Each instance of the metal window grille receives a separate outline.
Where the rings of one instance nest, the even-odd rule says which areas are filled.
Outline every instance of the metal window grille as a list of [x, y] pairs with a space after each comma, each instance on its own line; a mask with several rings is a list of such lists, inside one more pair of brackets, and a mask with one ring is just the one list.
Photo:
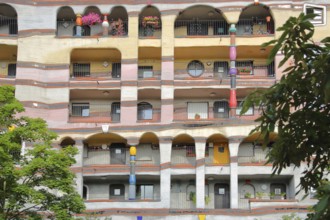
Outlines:
[[7, 29], [9, 35], [17, 35], [18, 31], [17, 20], [17, 18], [13, 17], [9, 17], [1, 15], [0, 16], [0, 29]]
[[111, 117], [113, 122], [119, 122], [120, 120], [120, 104], [119, 102], [115, 102], [111, 104]]
[[16, 77], [16, 64], [8, 64], [8, 77]]
[[73, 77], [85, 77], [90, 76], [90, 64], [88, 63], [74, 63], [73, 66]]
[[88, 117], [89, 115], [89, 103], [73, 103], [72, 106], [72, 110], [71, 115], [73, 116], [77, 116]]
[[138, 77], [141, 78], [149, 78], [153, 77], [153, 66], [138, 66]]
[[214, 71], [215, 75], [217, 75], [221, 78], [227, 76], [228, 72], [228, 62], [224, 61], [218, 61], [214, 62]]
[[112, 63], [112, 78], [121, 78], [121, 63]]
[[311, 21], [311, 23], [316, 24], [322, 24], [324, 23], [324, 19], [325, 9], [322, 7], [311, 6], [307, 5], [305, 9], [305, 13], [308, 14], [316, 14], [316, 18], [315, 16]]
[[214, 118], [228, 118], [229, 116], [229, 105], [227, 101], [217, 101], [215, 102], [214, 103], [213, 111], [214, 115]]

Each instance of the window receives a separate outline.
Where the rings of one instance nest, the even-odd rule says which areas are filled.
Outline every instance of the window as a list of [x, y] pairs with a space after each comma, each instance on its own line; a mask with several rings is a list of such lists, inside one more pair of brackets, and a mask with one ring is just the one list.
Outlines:
[[113, 102], [111, 105], [111, 118], [113, 122], [119, 122], [120, 120], [120, 103], [118, 102]]
[[217, 75], [221, 78], [227, 76], [228, 72], [228, 62], [222, 61], [216, 61], [218, 62], [214, 62], [214, 74]]
[[85, 64], [81, 63], [74, 63], [73, 66], [73, 77], [83, 77], [90, 76], [90, 64], [84, 63]]
[[125, 186], [122, 184], [113, 184], [111, 185], [110, 186], [110, 199], [123, 199], [125, 194]]
[[187, 146], [186, 147], [186, 157], [195, 157], [196, 156], [195, 147], [194, 145], [189, 145]]
[[304, 7], [304, 13], [307, 14], [316, 14], [316, 18], [315, 16], [311, 21], [314, 25], [325, 25], [326, 23], [326, 6], [322, 6], [310, 4], [305, 4]]
[[149, 78], [153, 77], [153, 66], [138, 66], [138, 77], [141, 78]]
[[86, 199], [84, 200], [88, 199], [88, 187], [87, 186], [83, 186], [83, 199]]
[[153, 200], [153, 194], [154, 186], [152, 185], [138, 185], [137, 187], [136, 194], [139, 199], [146, 200]]
[[253, 61], [238, 61], [237, 60], [236, 65], [238, 72], [239, 75], [252, 75], [253, 73]]
[[16, 64], [8, 64], [8, 77], [16, 77]]
[[193, 35], [191, 36], [198, 35], [208, 35], [208, 21], [194, 21], [196, 22], [188, 23], [187, 34], [188, 35]]
[[121, 78], [121, 63], [112, 63], [112, 78]]
[[[243, 105], [243, 101], [239, 101], [237, 102], [236, 115], [240, 115], [241, 110]], [[252, 107], [254, 106], [250, 107], [246, 113], [242, 115], [254, 115], [254, 107]]]
[[146, 102], [143, 102], [138, 104], [138, 120], [148, 120], [152, 119], [153, 110], [152, 109], [152, 105]]
[[195, 119], [195, 116], [198, 115], [200, 116], [200, 119], [207, 119], [208, 117], [208, 103], [206, 102], [202, 102], [204, 103], [188, 103], [188, 119]]
[[229, 105], [227, 101], [217, 101], [215, 102], [214, 103], [213, 111], [214, 115], [214, 118], [228, 118], [229, 116]]
[[71, 115], [73, 116], [77, 116], [88, 117], [89, 115], [89, 103], [72, 103], [72, 110]]
[[204, 67], [203, 63], [197, 60], [196, 60], [189, 62], [187, 69], [188, 67], [188, 73], [193, 77], [197, 77], [201, 76], [204, 72]]

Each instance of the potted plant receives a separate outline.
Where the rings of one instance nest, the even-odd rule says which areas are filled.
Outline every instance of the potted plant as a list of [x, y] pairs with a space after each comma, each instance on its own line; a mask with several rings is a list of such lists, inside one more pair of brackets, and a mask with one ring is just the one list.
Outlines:
[[279, 195], [281, 195], [281, 199], [284, 200], [286, 195], [286, 194], [287, 193], [283, 192]]
[[244, 198], [248, 199], [252, 197], [251, 193], [250, 192], [246, 192], [244, 196]]
[[88, 13], [89, 14], [83, 16], [82, 19], [82, 24], [85, 25], [94, 25], [98, 23], [101, 23], [101, 19], [100, 15], [93, 12], [92, 12]]
[[142, 24], [145, 28], [148, 25], [154, 28], [157, 28], [159, 25], [160, 20], [158, 16], [144, 16], [142, 20]]
[[198, 120], [200, 119], [200, 114], [196, 113], [195, 115], [195, 119]]
[[263, 192], [256, 192], [256, 197], [259, 199], [263, 199], [261, 198], [265, 195], [264, 194]]
[[243, 67], [239, 69], [239, 73], [242, 75], [250, 75], [251, 73], [252, 68], [250, 67]]
[[193, 202], [195, 205], [196, 203], [196, 193], [194, 192], [190, 192], [189, 196], [189, 200]]
[[121, 36], [125, 35], [124, 23], [122, 19], [118, 18], [118, 20], [116, 21], [112, 21], [110, 24], [110, 34], [114, 36]]
[[275, 199], [276, 194], [274, 192], [270, 192], [269, 195], [270, 199]]
[[205, 204], [208, 205], [211, 200], [209, 196], [205, 196]]

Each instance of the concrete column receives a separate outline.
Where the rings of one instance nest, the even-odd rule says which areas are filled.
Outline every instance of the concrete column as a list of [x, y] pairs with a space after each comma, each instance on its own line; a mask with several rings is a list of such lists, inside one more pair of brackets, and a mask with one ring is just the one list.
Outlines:
[[196, 137], [195, 140], [196, 160], [196, 208], [203, 209], [205, 208], [205, 151], [206, 139], [202, 137]]
[[82, 171], [83, 163], [84, 148], [83, 139], [76, 139], [75, 142], [76, 142], [75, 146], [78, 150], [78, 154], [76, 155], [75, 156], [76, 163], [72, 167], [81, 168], [76, 170], [79, 171], [75, 173], [76, 177], [75, 179], [76, 185], [76, 189], [79, 195], [82, 196], [83, 194], [83, 175]]
[[172, 141], [171, 137], [164, 137], [160, 138], [160, 169], [161, 167], [160, 176], [161, 200], [163, 208], [170, 208], [170, 203], [171, 199], [170, 194], [171, 196], [171, 170], [170, 166], [171, 160], [171, 153]]
[[168, 124], [172, 123], [174, 114], [174, 103], [173, 105], [174, 99], [174, 91], [173, 84], [171, 85], [162, 85], [161, 90], [161, 123], [164, 124]]
[[[122, 86], [121, 89], [121, 109], [120, 120], [121, 124], [128, 125], [136, 124], [137, 120], [137, 106], [138, 92], [137, 87], [135, 81], [135, 86]], [[126, 85], [126, 82], [122, 82], [123, 85]]]
[[237, 209], [238, 207], [238, 160], [237, 158], [239, 146], [242, 140], [241, 138], [229, 138], [229, 142], [230, 160], [230, 208], [233, 209]]

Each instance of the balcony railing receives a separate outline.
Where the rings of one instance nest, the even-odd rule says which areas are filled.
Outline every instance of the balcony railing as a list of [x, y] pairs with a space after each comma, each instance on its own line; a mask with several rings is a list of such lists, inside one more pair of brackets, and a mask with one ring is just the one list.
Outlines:
[[[65, 21], [61, 20], [63, 21], [57, 21], [57, 36], [78, 36], [76, 27], [75, 22], [74, 20], [69, 20]], [[110, 37], [114, 37], [127, 36], [128, 34], [128, 23], [127, 21], [123, 21], [119, 22], [117, 21], [111, 21], [108, 30], [108, 36]], [[102, 36], [103, 34], [103, 29], [102, 24], [94, 24], [96, 25], [86, 26], [88, 25], [82, 26], [81, 38], [82, 37], [91, 36]]]
[[70, 74], [71, 78], [87, 78], [85, 77], [92, 78], [107, 78], [111, 79], [118, 80], [121, 78], [121, 64], [116, 62], [112, 62], [112, 66], [111, 70], [109, 69], [103, 72], [99, 71], [91, 71], [92, 68], [90, 63], [73, 63], [72, 66], [72, 70]]
[[17, 22], [17, 18], [8, 17], [6, 16], [0, 15], [0, 36], [3, 35], [17, 35], [18, 31]]
[[267, 22], [266, 19], [241, 19], [237, 24], [237, 35], [241, 36], [248, 35], [269, 35], [274, 34], [274, 22], [272, 21]]
[[94, 122], [119, 122], [120, 120], [120, 113], [115, 113], [114, 109], [116, 109], [113, 105], [107, 104], [99, 104], [77, 103], [73, 103], [72, 105], [70, 114], [69, 119], [70, 122], [87, 122], [85, 123]]
[[253, 163], [264, 164], [267, 160], [267, 158], [266, 157], [270, 149], [268, 148], [267, 147], [264, 151], [262, 148], [263, 147], [255, 147], [252, 153], [253, 154], [252, 156], [250, 151], [249, 154], [245, 156], [244, 156], [239, 153], [238, 159], [238, 163], [241, 164], [249, 164]]
[[199, 36], [211, 36], [228, 35], [228, 30], [229, 26], [225, 20], [177, 20], [179, 21], [175, 21], [175, 37]]

